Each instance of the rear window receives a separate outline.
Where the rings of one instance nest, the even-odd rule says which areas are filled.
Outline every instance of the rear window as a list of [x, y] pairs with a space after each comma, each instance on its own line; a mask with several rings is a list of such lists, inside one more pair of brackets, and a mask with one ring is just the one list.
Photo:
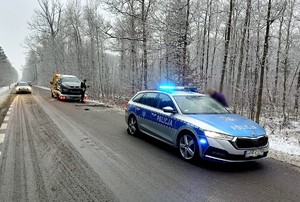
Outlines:
[[73, 82], [80, 83], [81, 81], [76, 77], [63, 77], [61, 78], [62, 82]]

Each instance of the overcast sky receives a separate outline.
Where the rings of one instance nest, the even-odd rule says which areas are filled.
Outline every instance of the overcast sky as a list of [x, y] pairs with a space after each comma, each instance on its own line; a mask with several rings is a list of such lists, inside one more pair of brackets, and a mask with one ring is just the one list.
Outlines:
[[22, 46], [26, 36], [29, 34], [27, 23], [31, 18], [33, 14], [34, 9], [38, 8], [37, 0], [0, 0], [0, 45], [4, 50], [7, 56], [13, 67], [15, 67], [19, 73], [24, 65], [25, 63], [25, 54], [26, 50]]

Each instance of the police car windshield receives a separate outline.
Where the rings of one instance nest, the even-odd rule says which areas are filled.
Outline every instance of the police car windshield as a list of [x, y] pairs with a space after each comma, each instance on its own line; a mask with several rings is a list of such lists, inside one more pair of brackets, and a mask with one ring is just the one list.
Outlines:
[[62, 81], [65, 82], [73, 82], [80, 83], [80, 80], [76, 77], [62, 77]]
[[224, 114], [229, 113], [225, 108], [211, 98], [206, 96], [202, 96], [180, 95], [176, 95], [178, 96], [173, 96], [180, 109], [183, 114]]

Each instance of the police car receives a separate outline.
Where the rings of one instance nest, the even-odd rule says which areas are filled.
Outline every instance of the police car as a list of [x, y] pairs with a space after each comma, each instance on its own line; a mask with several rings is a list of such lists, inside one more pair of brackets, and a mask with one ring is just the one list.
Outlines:
[[128, 126], [127, 132], [132, 135], [143, 133], [178, 148], [179, 154], [184, 160], [191, 161], [200, 157], [201, 159], [225, 162], [237, 162], [250, 161], [267, 157], [269, 147], [268, 138], [264, 129], [259, 125], [251, 120], [235, 114], [231, 114], [228, 110], [206, 95], [191, 91], [191, 89], [183, 87], [165, 86], [161, 86], [159, 90], [147, 90], [138, 92], [126, 105], [125, 112], [125, 120]]

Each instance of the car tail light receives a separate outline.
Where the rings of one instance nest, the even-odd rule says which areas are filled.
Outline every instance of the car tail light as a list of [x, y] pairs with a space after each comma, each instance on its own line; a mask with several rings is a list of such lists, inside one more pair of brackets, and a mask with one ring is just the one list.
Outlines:
[[87, 95], [85, 95], [84, 98], [84, 100], [88, 100], [89, 99]]

